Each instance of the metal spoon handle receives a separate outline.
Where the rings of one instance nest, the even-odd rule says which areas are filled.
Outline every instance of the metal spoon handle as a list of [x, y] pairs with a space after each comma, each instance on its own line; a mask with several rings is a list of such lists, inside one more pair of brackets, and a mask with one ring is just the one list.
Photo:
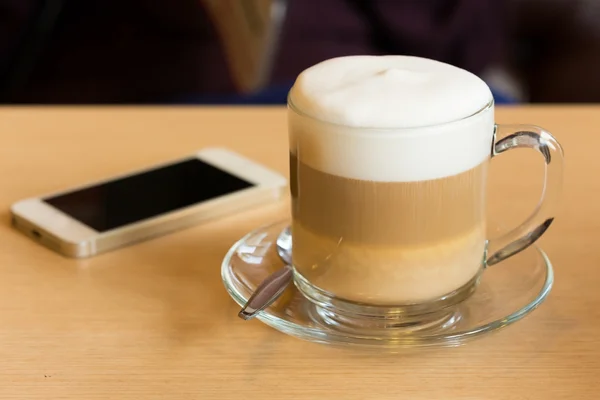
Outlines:
[[290, 265], [286, 265], [269, 276], [258, 286], [243, 308], [237, 315], [244, 320], [248, 320], [252, 318], [260, 311], [272, 304], [283, 292], [290, 283], [293, 276], [293, 269]]

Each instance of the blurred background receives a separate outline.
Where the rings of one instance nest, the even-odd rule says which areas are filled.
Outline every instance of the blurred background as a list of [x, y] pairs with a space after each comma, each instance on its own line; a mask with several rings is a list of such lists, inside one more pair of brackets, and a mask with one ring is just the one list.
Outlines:
[[0, 104], [282, 104], [297, 74], [310, 65], [331, 57], [360, 54], [401, 54], [428, 57], [453, 64], [473, 72], [487, 81], [499, 103], [600, 102], [600, 0], [168, 0], [0, 0]]

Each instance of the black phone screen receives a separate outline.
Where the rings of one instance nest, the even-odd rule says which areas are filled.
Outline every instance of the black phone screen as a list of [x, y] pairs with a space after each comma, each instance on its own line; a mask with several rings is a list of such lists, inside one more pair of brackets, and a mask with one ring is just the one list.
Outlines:
[[96, 231], [103, 232], [177, 210], [224, 195], [251, 187], [253, 184], [196, 158], [191, 158], [182, 161], [123, 178], [113, 180], [56, 196], [42, 199], [47, 203]]

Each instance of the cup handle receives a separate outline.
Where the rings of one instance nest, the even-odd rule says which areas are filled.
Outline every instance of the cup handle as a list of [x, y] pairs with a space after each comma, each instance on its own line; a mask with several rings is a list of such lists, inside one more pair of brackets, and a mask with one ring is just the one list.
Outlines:
[[543, 235], [554, 220], [562, 187], [562, 181], [564, 157], [562, 148], [558, 142], [550, 133], [539, 127], [531, 125], [495, 125], [494, 139], [492, 147], [492, 158], [506, 151], [516, 148], [533, 148], [543, 155], [545, 162], [545, 174], [544, 185], [541, 199], [532, 215], [520, 225], [499, 237], [488, 240], [487, 252], [490, 256], [486, 260], [486, 267], [496, 264], [514, 255], [527, 248]]

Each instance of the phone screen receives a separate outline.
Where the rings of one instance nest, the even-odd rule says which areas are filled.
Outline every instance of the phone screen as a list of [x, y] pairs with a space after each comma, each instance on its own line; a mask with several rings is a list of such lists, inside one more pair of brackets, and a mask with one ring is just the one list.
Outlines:
[[196, 158], [191, 158], [182, 161], [123, 178], [117, 179], [93, 186], [43, 199], [47, 203], [96, 231], [103, 232], [177, 210], [224, 195], [251, 187], [253, 184]]

